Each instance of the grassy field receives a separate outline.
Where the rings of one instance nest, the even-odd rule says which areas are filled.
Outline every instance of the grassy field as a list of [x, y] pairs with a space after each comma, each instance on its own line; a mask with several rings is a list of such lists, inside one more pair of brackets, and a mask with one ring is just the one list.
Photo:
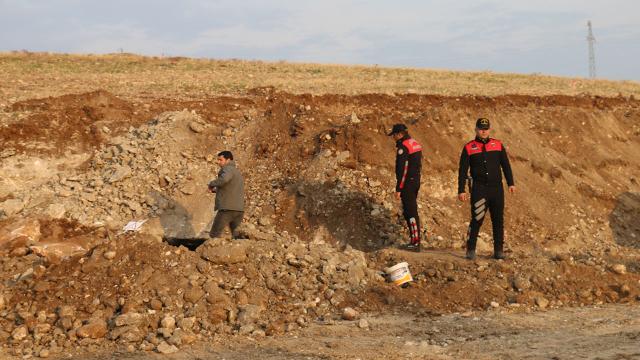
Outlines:
[[185, 99], [194, 99], [223, 94], [241, 94], [252, 87], [271, 86], [294, 93], [310, 93], [314, 94], [411, 93], [434, 94], [455, 96], [469, 94], [491, 96], [510, 94], [548, 95], [555, 94], [575, 95], [586, 94], [612, 97], [620, 95], [640, 97], [640, 83], [633, 81], [590, 80], [577, 78], [483, 72], [467, 72], [370, 66], [352, 66], [232, 60], [215, 60], [180, 58], [145, 57], [131, 54], [95, 55], [74, 55], [20, 52], [0, 53], [0, 106], [19, 100], [103, 89], [130, 99], [165, 97]]

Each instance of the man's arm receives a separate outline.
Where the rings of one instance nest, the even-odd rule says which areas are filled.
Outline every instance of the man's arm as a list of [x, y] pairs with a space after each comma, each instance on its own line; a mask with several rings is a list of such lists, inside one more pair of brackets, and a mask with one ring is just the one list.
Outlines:
[[465, 187], [468, 175], [469, 167], [469, 157], [467, 153], [466, 148], [463, 147], [460, 157], [459, 163], [458, 186], [458, 194], [466, 193]]
[[503, 144], [501, 155], [501, 159], [500, 161], [502, 170], [506, 179], [507, 183], [509, 187], [515, 186], [512, 171], [506, 149]]
[[396, 189], [395, 187], [397, 193], [401, 191], [404, 187], [408, 170], [409, 162], [409, 156], [407, 148], [405, 146], [401, 146], [397, 148], [396, 163]]
[[213, 180], [208, 184], [209, 188], [214, 188], [219, 187], [225, 184], [231, 180], [233, 176], [233, 172], [227, 171], [223, 169], [215, 180]]

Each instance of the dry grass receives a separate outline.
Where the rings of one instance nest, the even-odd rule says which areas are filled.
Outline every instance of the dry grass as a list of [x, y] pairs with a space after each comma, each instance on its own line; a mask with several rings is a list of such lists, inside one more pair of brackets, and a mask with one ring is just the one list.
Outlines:
[[405, 68], [386, 68], [374, 66], [351, 66], [232, 60], [205, 60], [201, 59], [144, 57], [130, 54], [98, 55], [74, 55], [15, 52], [0, 54], [0, 105], [24, 99], [42, 97], [104, 89], [129, 99], [138, 99], [164, 97], [187, 99], [194, 99], [223, 94], [241, 94], [252, 87], [271, 86], [294, 93], [306, 93], [321, 94], [326, 93], [349, 94], [374, 93], [414, 93], [448, 95], [455, 96], [469, 94], [491, 96], [511, 94], [548, 95], [557, 94], [572, 95], [587, 94], [603, 96], [633, 95], [640, 98], [640, 83], [631, 81], [592, 80], [535, 75], [503, 74], [488, 72], [461, 72]]

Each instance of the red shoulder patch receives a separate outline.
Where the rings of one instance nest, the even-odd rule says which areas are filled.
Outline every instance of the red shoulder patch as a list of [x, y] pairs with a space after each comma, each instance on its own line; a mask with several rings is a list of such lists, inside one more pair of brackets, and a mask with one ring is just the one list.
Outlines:
[[412, 154], [417, 152], [422, 151], [422, 146], [415, 140], [411, 138], [402, 142], [402, 143], [407, 149], [409, 154]]
[[501, 141], [496, 139], [490, 139], [488, 143], [487, 141], [486, 147], [486, 151], [502, 151], [503, 146], [502, 145]]
[[469, 156], [478, 153], [482, 152], [482, 148], [483, 144], [474, 140], [472, 140], [465, 145], [465, 148]]

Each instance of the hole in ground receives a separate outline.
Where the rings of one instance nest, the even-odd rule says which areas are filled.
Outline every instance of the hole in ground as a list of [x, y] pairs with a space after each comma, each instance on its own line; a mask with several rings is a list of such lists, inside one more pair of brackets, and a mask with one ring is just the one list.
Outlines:
[[164, 237], [163, 240], [169, 244], [176, 247], [183, 246], [187, 248], [192, 251], [194, 251], [208, 239], [206, 238], [186, 238], [168, 237]]

